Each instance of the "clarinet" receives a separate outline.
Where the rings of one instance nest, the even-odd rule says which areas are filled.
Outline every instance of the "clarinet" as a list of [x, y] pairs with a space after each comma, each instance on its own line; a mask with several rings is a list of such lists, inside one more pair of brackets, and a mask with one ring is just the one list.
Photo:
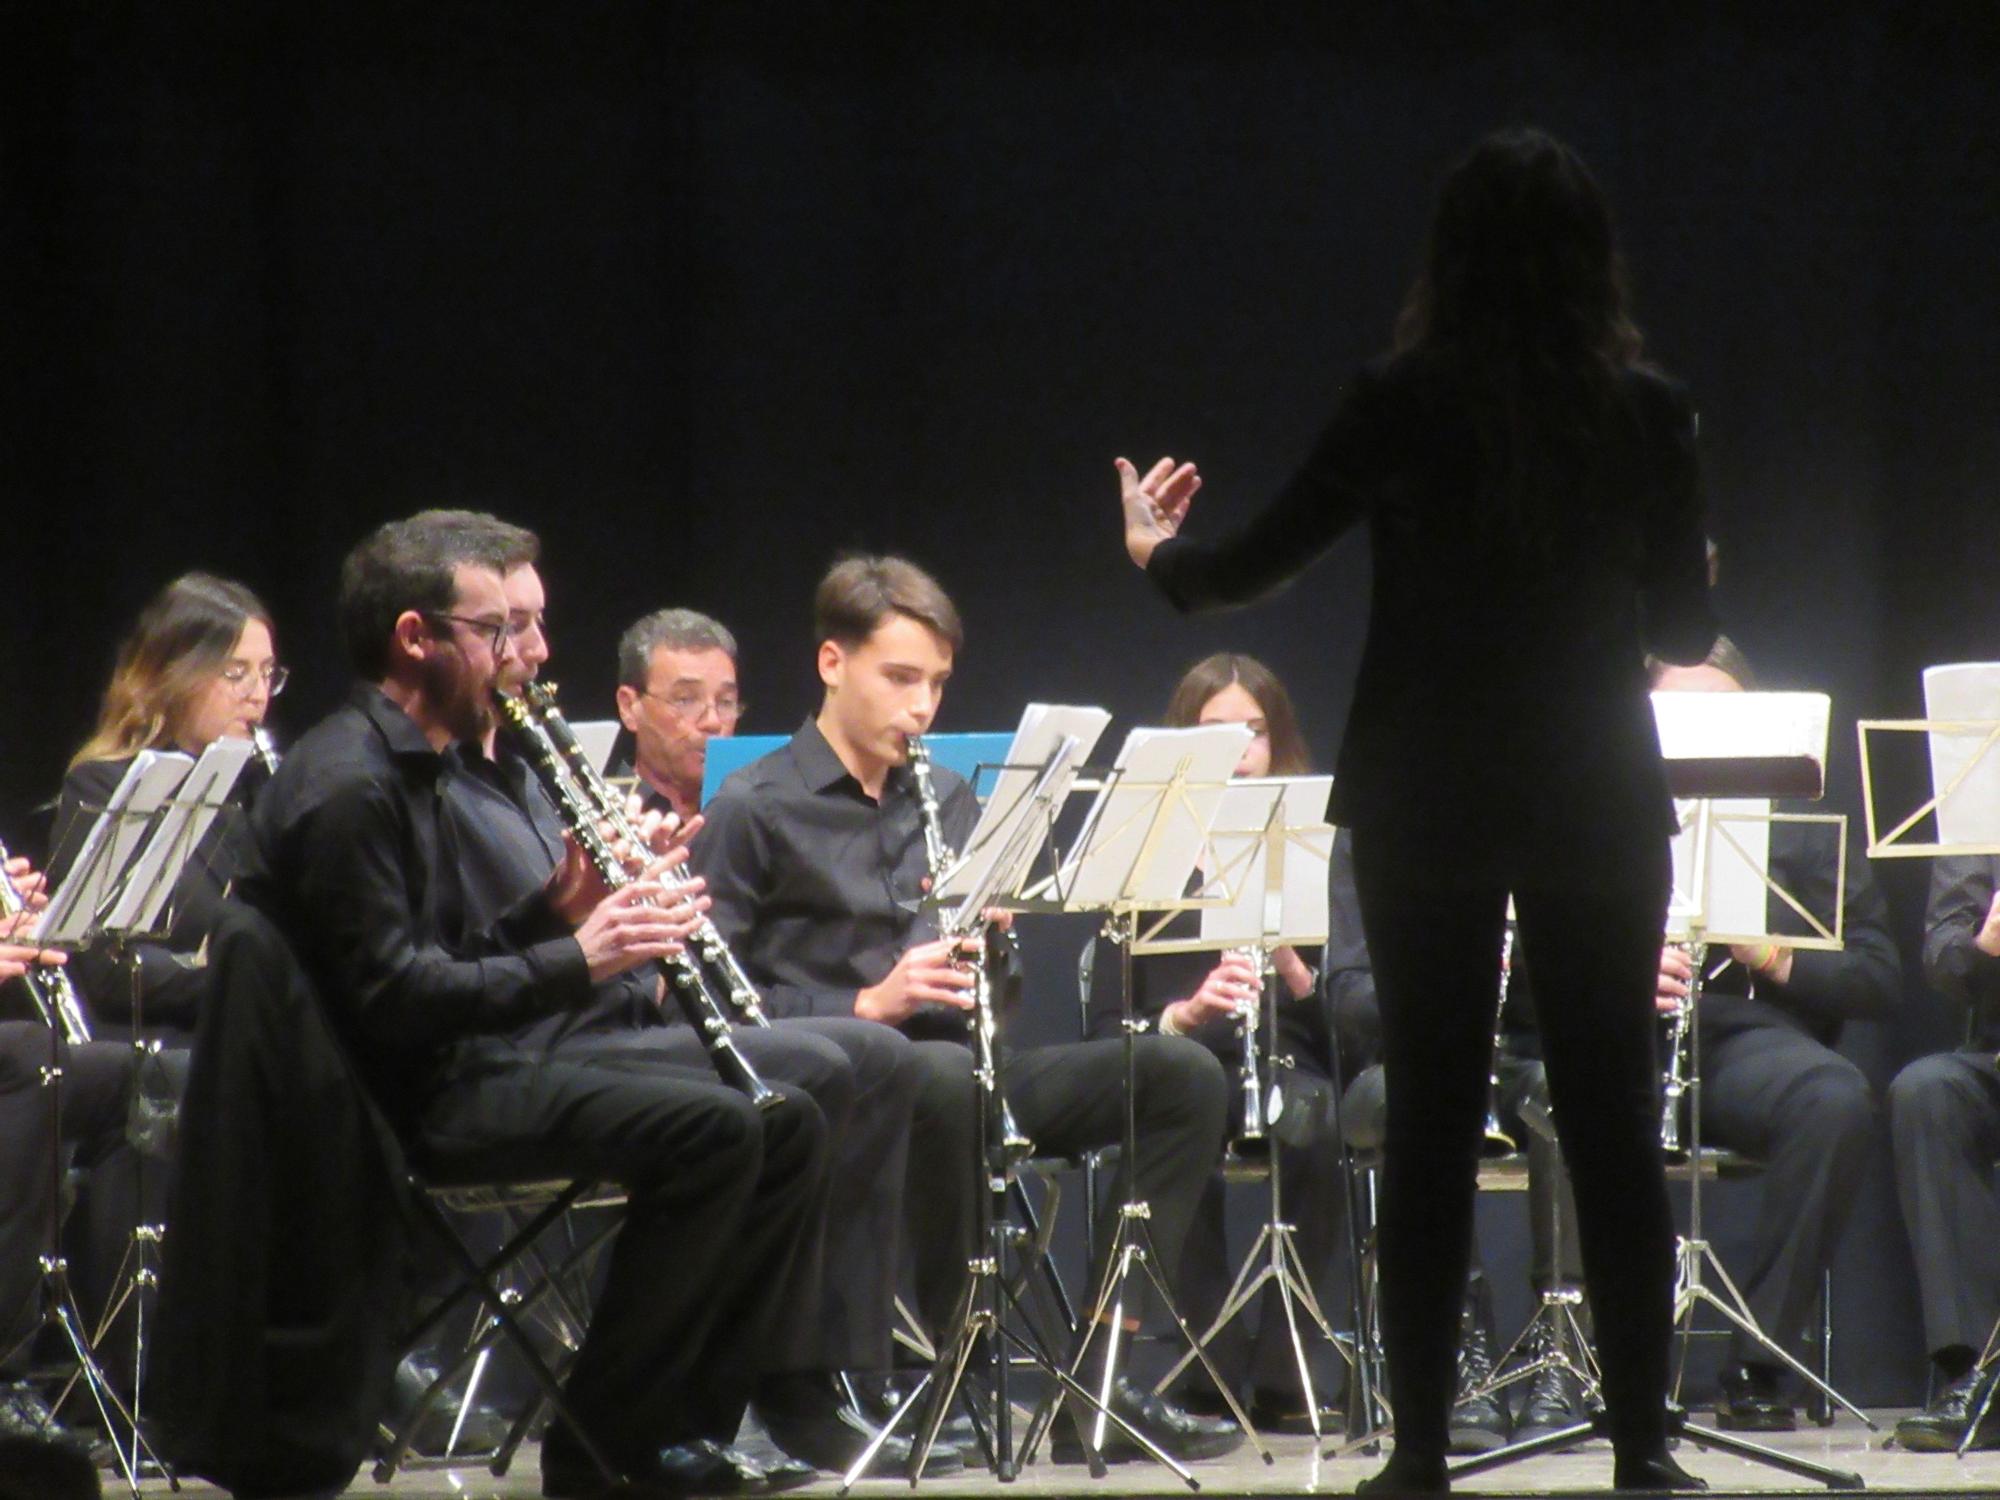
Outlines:
[[[980, 1075], [989, 1085], [995, 1077], [994, 1058], [997, 1038], [990, 980], [990, 947], [995, 939], [994, 930], [984, 922], [983, 914], [977, 914], [965, 924], [938, 922], [941, 938], [978, 937], [978, 955], [967, 960], [975, 979], [975, 1025], [973, 1030]], [[920, 736], [908, 737], [909, 766], [917, 790], [926, 857], [933, 899], [955, 855], [944, 836], [928, 747]], [[1020, 1128], [1003, 1094], [1001, 1101], [1003, 1144], [1010, 1159], [1021, 1160], [1032, 1154], [1033, 1145]]]
[[[61, 967], [50, 964], [33, 964], [28, 967], [23, 981], [43, 1023], [61, 1029], [67, 1043], [74, 1045], [90, 1041], [92, 1037], [81, 1000], [70, 977]], [[27, 911], [26, 900], [3, 868], [10, 856], [4, 845], [0, 843], [0, 918], [5, 918], [8, 932], [13, 932], [15, 920]]]
[[269, 731], [260, 724], [253, 728], [251, 737], [254, 750], [267, 772], [274, 775], [279, 768], [281, 758]]
[[[557, 705], [555, 685], [537, 681], [526, 684], [523, 695], [538, 724], [561, 757], [578, 788], [597, 809], [600, 823], [610, 823], [615, 836], [637, 849], [642, 844], [627, 814], [624, 799], [610, 786], [581, 745]], [[740, 1022], [764, 1028], [770, 1024], [762, 1008], [761, 997], [719, 930], [705, 915], [689, 939], [694, 949], [724, 985], [730, 1007]], [[687, 883], [675, 870], [662, 873], [661, 882], [672, 891]]]
[[1688, 1155], [1680, 1134], [1679, 1105], [1686, 1091], [1689, 1074], [1690, 1017], [1704, 987], [1707, 945], [1703, 943], [1676, 943], [1690, 958], [1693, 970], [1688, 993], [1668, 1016], [1665, 1039], [1666, 1058], [1662, 1073], [1662, 1104], [1661, 1137], [1662, 1152], [1669, 1160], [1680, 1161]]
[[[572, 777], [562, 757], [523, 699], [495, 692], [504, 724], [514, 733], [533, 770], [554, 801], [565, 826], [608, 887], [614, 891], [629, 886], [635, 880], [602, 830], [600, 811]], [[700, 966], [691, 954], [684, 952], [658, 961], [658, 969], [687, 1019], [706, 1045], [712, 1062], [723, 1079], [747, 1094], [760, 1110], [775, 1106], [783, 1097], [766, 1085], [734, 1045], [729, 1019], [708, 986]]]
[[1257, 972], [1260, 989], [1257, 997], [1243, 1004], [1236, 1017], [1240, 1046], [1239, 1065], [1242, 1099], [1242, 1117], [1239, 1132], [1229, 1147], [1240, 1156], [1263, 1155], [1268, 1149], [1265, 1124], [1266, 1108], [1259, 1032], [1262, 1026], [1264, 998], [1262, 990], [1270, 964], [1269, 952], [1260, 944], [1238, 951], [1252, 963]]

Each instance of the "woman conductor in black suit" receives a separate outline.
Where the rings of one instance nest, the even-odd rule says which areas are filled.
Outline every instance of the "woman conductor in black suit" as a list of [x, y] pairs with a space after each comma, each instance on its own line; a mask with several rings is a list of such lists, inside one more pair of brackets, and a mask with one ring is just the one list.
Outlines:
[[1692, 410], [1679, 386], [1641, 362], [1605, 201], [1580, 159], [1541, 132], [1511, 129], [1482, 140], [1447, 178], [1392, 351], [1354, 376], [1301, 470], [1259, 514], [1214, 541], [1178, 535], [1200, 476], [1166, 458], [1144, 476], [1119, 459], [1128, 552], [1183, 611], [1262, 600], [1307, 569], [1355, 522], [1368, 522], [1374, 572], [1369, 632], [1336, 777], [1336, 818], [1353, 830], [1356, 876], [1381, 1004], [1389, 1105], [1379, 1238], [1397, 1449], [1368, 1491], [1441, 1493], [1491, 1040], [1492, 997], [1509, 894], [1536, 977], [1549, 1083], [1576, 1194], [1619, 1488], [1703, 1488], [1666, 1454], [1673, 1231], [1659, 1152], [1652, 1000], [1668, 889], [1672, 815], [1648, 695], [1644, 654], [1695, 663], [1712, 643]]

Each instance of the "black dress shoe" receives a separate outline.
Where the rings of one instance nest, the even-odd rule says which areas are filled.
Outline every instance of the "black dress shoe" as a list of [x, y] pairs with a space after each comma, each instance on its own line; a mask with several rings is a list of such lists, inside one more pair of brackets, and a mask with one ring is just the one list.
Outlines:
[[1614, 1457], [1614, 1489], [1619, 1492], [1692, 1493], [1707, 1491], [1708, 1486], [1705, 1480], [1684, 1470], [1668, 1455], [1662, 1453], [1642, 1458], [1627, 1458], [1620, 1456]]
[[735, 1449], [705, 1438], [661, 1447], [625, 1475], [621, 1482], [608, 1485], [588, 1459], [544, 1447], [542, 1467], [542, 1493], [551, 1500], [684, 1500], [696, 1496], [758, 1496], [810, 1482], [817, 1475], [807, 1470], [804, 1479], [791, 1474], [780, 1486], [766, 1470]]
[[[1261, 1432], [1289, 1436], [1313, 1436], [1312, 1415], [1307, 1411], [1302, 1393], [1285, 1392], [1259, 1387], [1253, 1390], [1248, 1408], [1252, 1425]], [[1337, 1395], [1333, 1400], [1321, 1405], [1318, 1412], [1319, 1432], [1323, 1434], [1341, 1429], [1345, 1421]]]
[[1494, 1451], [1508, 1442], [1512, 1428], [1504, 1402], [1496, 1392], [1486, 1389], [1492, 1378], [1494, 1368], [1490, 1341], [1483, 1324], [1467, 1316], [1459, 1353], [1457, 1398], [1448, 1420], [1449, 1452], [1456, 1454], [1476, 1454]]
[[1750, 1432], [1771, 1432], [1794, 1431], [1797, 1426], [1796, 1409], [1778, 1394], [1778, 1372], [1770, 1367], [1745, 1363], [1738, 1363], [1724, 1369], [1720, 1379], [1722, 1396], [1714, 1411], [1716, 1426], [1724, 1430]]
[[[1527, 1441], [1575, 1426], [1588, 1420], [1578, 1379], [1565, 1368], [1556, 1364], [1544, 1364], [1533, 1376], [1513, 1424], [1513, 1442]], [[1536, 1340], [1529, 1350], [1536, 1358], [1548, 1358], [1553, 1344], [1544, 1337]]]
[[36, 1386], [27, 1380], [0, 1384], [0, 1438], [28, 1439], [43, 1447], [88, 1460], [93, 1458], [96, 1445], [90, 1437], [67, 1427], [56, 1417]]
[[[1957, 1450], [1973, 1417], [1996, 1377], [2000, 1377], [2000, 1365], [1982, 1371], [1976, 1369], [1946, 1386], [1927, 1408], [1896, 1423], [1895, 1440], [1905, 1449], [1921, 1452], [1948, 1452]], [[1970, 1448], [1984, 1450], [2000, 1448], [2000, 1400], [1988, 1408]]]
[[[794, 1376], [761, 1390], [752, 1407], [773, 1442], [789, 1456], [826, 1471], [845, 1474], [873, 1441], [877, 1429], [848, 1401], [830, 1377]], [[870, 1472], [876, 1477], [905, 1474], [914, 1448], [910, 1439], [899, 1433], [891, 1436], [878, 1449]], [[965, 1465], [961, 1450], [941, 1441], [934, 1445], [924, 1467], [924, 1476], [935, 1478], [961, 1472]]]
[[1402, 1496], [1437, 1495], [1449, 1493], [1449, 1480], [1443, 1457], [1431, 1458], [1398, 1450], [1393, 1453], [1381, 1471], [1360, 1481], [1355, 1492], [1390, 1499]]
[[[1235, 1450], [1246, 1440], [1242, 1429], [1232, 1420], [1194, 1416], [1159, 1395], [1145, 1391], [1123, 1376], [1113, 1384], [1109, 1409], [1169, 1456], [1183, 1463], [1215, 1458]], [[1051, 1456], [1056, 1463], [1084, 1463], [1086, 1454], [1077, 1424], [1094, 1424], [1097, 1415], [1093, 1410], [1073, 1400], [1064, 1406], [1069, 1422], [1059, 1427], [1051, 1445]], [[1108, 1423], [1102, 1454], [1107, 1463], [1124, 1462], [1144, 1456], [1144, 1451], [1116, 1425]]]

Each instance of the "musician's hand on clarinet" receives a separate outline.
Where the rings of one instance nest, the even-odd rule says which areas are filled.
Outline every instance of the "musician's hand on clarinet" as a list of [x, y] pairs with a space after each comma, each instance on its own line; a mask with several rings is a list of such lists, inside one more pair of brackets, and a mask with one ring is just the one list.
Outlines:
[[575, 937], [584, 954], [592, 983], [598, 983], [654, 961], [681, 953], [684, 939], [695, 925], [698, 901], [681, 899], [653, 882], [640, 881], [604, 896], [577, 928]]
[[1671, 1014], [1679, 1010], [1688, 997], [1695, 970], [1693, 961], [1687, 952], [1672, 943], [1662, 947], [1656, 993], [1656, 1012], [1663, 1014]]
[[1121, 457], [1114, 461], [1120, 479], [1126, 548], [1134, 563], [1144, 569], [1158, 543], [1175, 536], [1202, 481], [1193, 462], [1176, 465], [1170, 457], [1160, 458], [1142, 478], [1132, 463]]
[[596, 906], [609, 894], [609, 890], [592, 861], [569, 834], [564, 834], [564, 854], [545, 887], [545, 896], [555, 913], [572, 927], [580, 926]]
[[700, 813], [685, 822], [673, 811], [646, 810], [640, 797], [635, 792], [627, 798], [626, 807], [627, 819], [640, 833], [651, 853], [657, 856], [666, 856], [678, 850], [684, 860], [688, 846], [706, 822]]
[[1235, 1017], [1258, 998], [1261, 988], [1259, 973], [1248, 958], [1238, 952], [1225, 952], [1193, 994], [1170, 1005], [1176, 1025], [1183, 1031], [1193, 1030], [1214, 1019]]
[[47, 878], [42, 872], [34, 870], [29, 859], [23, 856], [13, 856], [5, 862], [5, 873], [28, 912], [38, 912], [48, 905]]
[[926, 1003], [940, 1003], [962, 1009], [972, 1008], [975, 978], [962, 961], [977, 950], [976, 940], [937, 939], [908, 949], [881, 982], [856, 993], [855, 1015], [893, 1025], [901, 1022]]
[[56, 950], [43, 950], [11, 943], [0, 943], [0, 982], [19, 977], [31, 967], [59, 966], [67, 962], [67, 954]]

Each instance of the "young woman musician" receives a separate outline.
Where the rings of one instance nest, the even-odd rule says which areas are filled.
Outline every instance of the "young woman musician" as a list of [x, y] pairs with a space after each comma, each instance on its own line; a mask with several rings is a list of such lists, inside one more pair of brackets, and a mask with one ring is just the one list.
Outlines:
[[1668, 884], [1671, 809], [1647, 689], [1645, 652], [1682, 664], [1701, 660], [1712, 640], [1692, 410], [1679, 386], [1641, 363], [1606, 203], [1573, 152], [1539, 131], [1508, 130], [1482, 140], [1447, 178], [1392, 353], [1352, 379], [1305, 465], [1268, 507], [1216, 541], [1177, 536], [1200, 478], [1192, 465], [1162, 460], [1144, 476], [1120, 459], [1127, 551], [1180, 609], [1260, 600], [1306, 570], [1353, 524], [1368, 521], [1374, 576], [1368, 639], [1338, 767], [1336, 820], [1352, 830], [1358, 885], [1382, 1011], [1389, 1114], [1379, 1225], [1383, 1310], [1398, 1447], [1369, 1492], [1441, 1493], [1491, 1043], [1492, 991], [1510, 891], [1537, 995], [1555, 1114], [1592, 1123], [1565, 1136], [1620, 1488], [1699, 1488], [1666, 1451], [1672, 1231], [1658, 1136], [1652, 1000]]

